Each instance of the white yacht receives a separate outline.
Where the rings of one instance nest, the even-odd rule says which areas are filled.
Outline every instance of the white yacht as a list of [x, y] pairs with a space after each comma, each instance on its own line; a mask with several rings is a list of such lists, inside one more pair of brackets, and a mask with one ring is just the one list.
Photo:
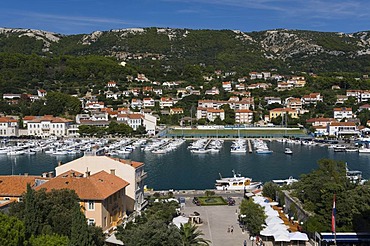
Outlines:
[[357, 152], [361, 153], [370, 154], [370, 148], [367, 148], [363, 146], [357, 150], [359, 151]]
[[247, 177], [243, 177], [239, 174], [237, 175], [233, 169], [233, 177], [229, 178], [222, 178], [220, 174], [220, 180], [216, 180], [216, 182], [215, 186], [217, 190], [239, 190], [252, 191], [261, 187], [262, 183], [263, 182], [252, 182], [252, 179]]
[[276, 180], [272, 180], [272, 182], [280, 186], [285, 185], [289, 185], [293, 184], [293, 183], [298, 181], [298, 180], [294, 178], [291, 175], [288, 179]]

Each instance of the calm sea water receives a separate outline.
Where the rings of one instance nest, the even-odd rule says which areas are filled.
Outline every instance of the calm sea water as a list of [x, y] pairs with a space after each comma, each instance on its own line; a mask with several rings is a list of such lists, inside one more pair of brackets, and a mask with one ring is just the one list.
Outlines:
[[[324, 158], [346, 161], [350, 170], [359, 170], [363, 172], [363, 178], [370, 179], [370, 154], [349, 153], [335, 152], [324, 147], [312, 146], [290, 145], [273, 141], [268, 143], [270, 148], [275, 153], [266, 155], [251, 153], [240, 154], [230, 153], [230, 148], [231, 142], [225, 141], [224, 145], [220, 153], [204, 154], [192, 154], [187, 148], [188, 142], [182, 145], [175, 151], [162, 155], [136, 150], [128, 157], [134, 160], [146, 163], [145, 170], [149, 173], [146, 182], [147, 186], [157, 190], [178, 189], [205, 189], [214, 188], [214, 183], [220, 174], [224, 177], [228, 177], [232, 175], [232, 169], [244, 176], [250, 177], [257, 181], [261, 181], [265, 182], [274, 179], [284, 179], [290, 176], [297, 178], [304, 173], [308, 173], [317, 167], [317, 160]], [[65, 163], [79, 157], [75, 156], [58, 157], [45, 154], [37, 154], [33, 156], [23, 156], [11, 157], [4, 155], [0, 155], [0, 174], [3, 175], [15, 174], [15, 175], [27, 173], [34, 175], [39, 175], [45, 172], [53, 171], [59, 161]], [[285, 147], [291, 148], [295, 154], [289, 155], [284, 154]]]

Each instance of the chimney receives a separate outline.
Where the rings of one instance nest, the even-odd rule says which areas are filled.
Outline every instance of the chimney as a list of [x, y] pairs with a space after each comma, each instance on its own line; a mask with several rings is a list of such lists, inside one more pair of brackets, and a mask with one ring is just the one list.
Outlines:
[[62, 165], [62, 161], [59, 161], [58, 163], [58, 167]]
[[48, 173], [48, 177], [51, 178], [55, 177], [54, 176], [53, 172], [52, 171]]
[[85, 173], [85, 177], [89, 177], [90, 175], [90, 171], [88, 169], [88, 167]]
[[27, 177], [28, 175], [28, 173], [24, 173], [24, 176]]
[[110, 174], [115, 175], [117, 175], [115, 173], [115, 169], [110, 169]]
[[128, 159], [127, 162], [128, 165], [132, 165], [132, 163], [131, 159]]

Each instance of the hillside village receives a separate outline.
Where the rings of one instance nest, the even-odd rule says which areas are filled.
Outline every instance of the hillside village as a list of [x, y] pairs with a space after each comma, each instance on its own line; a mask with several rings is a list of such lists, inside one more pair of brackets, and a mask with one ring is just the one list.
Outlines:
[[[294, 126], [307, 127], [317, 136], [329, 136], [336, 137], [361, 135], [369, 123], [360, 120], [359, 115], [368, 115], [369, 109], [370, 90], [357, 90], [341, 88], [340, 83], [331, 85], [331, 92], [336, 98], [330, 108], [326, 107], [327, 112], [320, 114], [313, 114], [317, 105], [329, 104], [324, 96], [325, 92], [319, 90], [310, 92], [298, 97], [299, 89], [305, 89], [307, 82], [306, 77], [316, 78], [316, 74], [293, 76], [286, 76], [269, 72], [250, 72], [248, 76], [243, 77], [232, 80], [227, 80], [232, 73], [224, 73], [217, 69], [212, 76], [203, 76], [204, 85], [196, 85], [183, 81], [160, 82], [150, 80], [143, 74], [128, 76], [126, 82], [107, 81], [104, 90], [99, 90], [99, 94], [94, 94], [89, 90], [84, 97], [73, 96], [78, 98], [81, 104], [81, 113], [64, 118], [59, 116], [53, 116], [51, 111], [48, 115], [33, 115], [15, 116], [9, 115], [1, 117], [0, 136], [5, 137], [31, 136], [44, 138], [52, 136], [63, 137], [74, 137], [81, 136], [81, 126], [108, 127], [111, 121], [128, 125], [135, 132], [152, 136], [158, 132], [159, 127], [175, 125], [185, 126], [208, 125], [283, 126]], [[47, 90], [37, 89], [37, 95], [25, 94], [2, 94], [3, 101], [10, 105], [16, 105], [24, 101], [32, 103], [42, 100], [47, 105]], [[367, 75], [354, 79], [367, 81]], [[124, 82], [125, 86], [126, 90], [122, 90]], [[113, 102], [115, 106], [107, 104]], [[187, 101], [188, 97], [193, 101]], [[280, 94], [285, 96], [275, 96]]]

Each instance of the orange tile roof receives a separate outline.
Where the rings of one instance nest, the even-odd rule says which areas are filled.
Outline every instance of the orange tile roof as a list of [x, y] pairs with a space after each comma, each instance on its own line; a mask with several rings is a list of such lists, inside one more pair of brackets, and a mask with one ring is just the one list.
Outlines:
[[111, 157], [108, 157], [116, 161], [118, 161], [124, 164], [126, 164], [131, 166], [135, 168], [135, 169], [144, 165], [144, 163], [142, 162], [132, 161], [127, 159], [123, 159]]
[[253, 111], [246, 109], [238, 109], [240, 110], [235, 110], [235, 113], [252, 113]]
[[129, 185], [128, 182], [112, 174], [108, 174], [106, 171], [101, 171], [90, 176], [84, 177], [79, 173], [75, 171], [71, 170], [64, 173], [37, 187], [36, 190], [45, 188], [48, 192], [54, 189], [69, 189], [74, 190], [80, 199], [85, 200], [104, 200], [113, 194]]
[[352, 108], [347, 108], [343, 107], [345, 108], [335, 108], [332, 110], [337, 111], [352, 111]]
[[73, 121], [64, 118], [58, 117], [54, 117], [50, 115], [44, 115], [46, 116], [37, 117], [34, 119], [29, 121], [29, 123], [40, 123], [42, 121], [49, 121], [53, 123], [68, 123]]
[[36, 118], [36, 116], [25, 116], [24, 115], [23, 120], [32, 120]]
[[0, 176], [0, 196], [20, 197], [25, 191], [26, 193], [27, 185], [28, 184], [30, 184], [32, 188], [33, 187], [35, 186], [35, 180], [38, 179], [44, 180], [48, 180], [51, 178], [45, 178], [38, 176], [15, 176], [8, 175], [10, 176]]
[[0, 117], [0, 122], [3, 123], [13, 122], [17, 122], [17, 119], [16, 119], [12, 117]]
[[357, 125], [353, 122], [332, 122], [331, 121], [330, 126], [355, 126]]

